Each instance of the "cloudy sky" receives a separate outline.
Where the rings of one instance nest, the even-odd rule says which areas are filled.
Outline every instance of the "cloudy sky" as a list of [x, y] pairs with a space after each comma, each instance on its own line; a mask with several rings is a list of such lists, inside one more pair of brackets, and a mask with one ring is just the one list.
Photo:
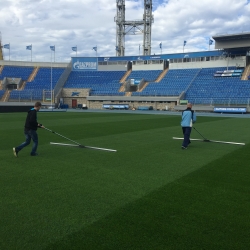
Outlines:
[[[97, 45], [98, 56], [115, 56], [116, 36], [116, 25], [114, 21], [116, 14], [116, 0], [0, 0], [0, 27], [2, 44], [10, 44], [10, 52], [11, 60], [29, 61], [31, 57], [30, 51], [25, 48], [32, 43], [32, 55], [33, 61], [51, 61], [51, 55], [50, 46], [56, 45], [55, 61], [68, 62], [75, 53], [71, 48], [76, 45], [78, 49], [77, 56], [96, 56], [96, 52], [92, 48]], [[175, 53], [183, 51], [183, 40], [187, 41], [185, 52], [208, 50], [208, 40], [214, 35], [246, 32], [250, 32], [250, 0], [153, 0], [153, 9], [154, 21], [152, 28], [151, 54], [161, 54], [159, 45], [162, 41], [162, 53]], [[125, 0], [126, 20], [141, 20], [144, 12], [144, 0]], [[142, 48], [143, 38], [142, 34], [126, 36], [125, 49], [125, 55], [139, 55], [139, 47]], [[5, 59], [9, 60], [9, 50], [3, 49]], [[214, 43], [209, 49], [214, 50]]]

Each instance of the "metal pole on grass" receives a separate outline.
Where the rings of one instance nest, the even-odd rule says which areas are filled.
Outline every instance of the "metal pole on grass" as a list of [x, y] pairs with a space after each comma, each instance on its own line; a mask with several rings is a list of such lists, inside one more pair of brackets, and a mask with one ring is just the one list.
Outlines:
[[194, 130], [196, 130], [197, 133], [201, 135], [204, 140], [207, 140], [207, 138], [206, 138], [194, 127], [193, 126]]
[[72, 142], [73, 142], [79, 146], [83, 146], [81, 144], [64, 136], [60, 134], [45, 127], [44, 129], [45, 129], [59, 136]]

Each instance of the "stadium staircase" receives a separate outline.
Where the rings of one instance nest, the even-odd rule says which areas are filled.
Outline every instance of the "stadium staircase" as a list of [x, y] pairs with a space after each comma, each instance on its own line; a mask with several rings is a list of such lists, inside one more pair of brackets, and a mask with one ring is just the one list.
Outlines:
[[6, 90], [3, 96], [2, 97], [1, 101], [4, 102], [8, 102], [10, 95], [11, 90], [10, 92], [10, 90]]
[[20, 90], [24, 90], [25, 87], [27, 82], [32, 82], [35, 78], [39, 69], [39, 67], [35, 67], [33, 71], [29, 77], [27, 81], [23, 81], [21, 87], [21, 88], [18, 89]]
[[131, 96], [132, 94], [132, 92], [127, 92], [126, 91], [125, 96]]
[[144, 83], [141, 87], [137, 92], [141, 92], [148, 86], [149, 82], [144, 82]]
[[159, 82], [164, 78], [167, 73], [169, 69], [170, 68], [166, 68], [158, 77], [155, 81], [155, 82]]
[[121, 77], [120, 83], [123, 83], [120, 88], [119, 91], [120, 92], [124, 92], [125, 90], [126, 81], [127, 77], [131, 74], [132, 70], [133, 69], [131, 69], [127, 71], [122, 78]]
[[241, 80], [248, 80], [248, 76], [250, 75], [250, 63], [245, 69], [242, 75]]
[[20, 86], [19, 87], [20, 92], [22, 90], [23, 90], [26, 84], [26, 81], [22, 81]]
[[170, 69], [165, 71], [167, 71], [165, 75], [160, 82], [150, 81], [149, 82], [141, 92], [133, 92], [132, 95], [135, 96], [180, 96], [181, 93], [188, 87], [190, 83], [197, 74], [197, 73], [200, 69], [195, 68], [197, 69]]
[[[160, 82], [164, 77], [167, 73], [169, 69], [168, 68], [166, 69], [162, 72], [160, 74], [154, 82]], [[141, 92], [148, 86], [150, 82], [146, 81], [140, 86], [140, 87], [137, 91], [137, 92]]]
[[1, 74], [4, 67], [2, 64], [0, 67], [0, 74]]
[[30, 82], [34, 80], [36, 76], [39, 69], [39, 67], [35, 67], [33, 71], [29, 77], [27, 81]]
[[[192, 86], [192, 84], [195, 80], [202, 70], [202, 68], [201, 68], [194, 77], [186, 89], [185, 89], [184, 93], [185, 93], [189, 90], [188, 89]], [[185, 95], [185, 94], [184, 94], [184, 95]]]

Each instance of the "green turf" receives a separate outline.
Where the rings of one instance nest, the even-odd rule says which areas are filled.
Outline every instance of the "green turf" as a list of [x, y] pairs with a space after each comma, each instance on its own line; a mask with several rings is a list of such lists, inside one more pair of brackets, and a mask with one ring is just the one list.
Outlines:
[[[11, 148], [23, 142], [23, 128], [26, 113], [1, 114], [0, 175], [1, 188], [0, 195], [0, 249], [174, 249], [250, 249], [249, 237], [250, 233], [249, 219], [250, 203], [249, 195], [250, 191], [249, 136], [250, 119], [198, 117], [196, 128], [209, 139], [214, 140], [245, 142], [246, 146], [229, 145], [203, 142], [192, 142], [189, 150], [180, 150], [181, 141], [173, 140], [172, 136], [181, 137], [180, 116], [101, 113], [41, 113], [39, 115], [39, 121], [49, 128], [71, 139], [88, 146], [116, 149], [117, 153], [78, 148], [51, 146], [49, 142], [71, 143], [66, 140], [45, 130], [39, 130], [39, 157], [29, 157], [31, 145], [20, 151], [18, 159], [13, 156]], [[200, 138], [200, 135], [193, 131], [192, 138]]]

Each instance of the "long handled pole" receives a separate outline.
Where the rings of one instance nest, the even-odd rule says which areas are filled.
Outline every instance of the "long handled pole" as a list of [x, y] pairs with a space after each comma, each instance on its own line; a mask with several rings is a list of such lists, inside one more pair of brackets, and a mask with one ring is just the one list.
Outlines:
[[[241, 145], [245, 145], [245, 143], [232, 142], [220, 141], [210, 140], [196, 139], [192, 139], [190, 138], [191, 141], [197, 141], [208, 142], [221, 143], [226, 144]], [[185, 138], [172, 137], [174, 138], [172, 139], [182, 140]]]
[[84, 146], [80, 144], [79, 143], [68, 138], [60, 134], [45, 127], [45, 129], [59, 136], [72, 142], [73, 142], [79, 146]]
[[210, 141], [202, 135], [194, 126], [193, 129], [194, 127], [194, 131], [195, 129], [197, 133], [200, 134], [205, 141]]
[[92, 149], [99, 150], [108, 151], [115, 152], [118, 150], [111, 149], [103, 148], [88, 146], [76, 145], [72, 144], [68, 144], [60, 143], [51, 142], [49, 143], [53, 145], [64, 146], [69, 146], [74, 147], [87, 148]]
[[100, 150], [115, 152], [118, 150], [109, 149], [105, 148], [93, 147], [89, 146], [85, 146], [79, 143], [64, 136], [60, 134], [45, 127], [43, 128], [59, 136], [72, 142], [76, 144], [77, 145], [67, 144], [59, 143], [55, 143], [51, 142], [50, 144], [65, 146], [77, 146], [81, 148], [86, 148]]

